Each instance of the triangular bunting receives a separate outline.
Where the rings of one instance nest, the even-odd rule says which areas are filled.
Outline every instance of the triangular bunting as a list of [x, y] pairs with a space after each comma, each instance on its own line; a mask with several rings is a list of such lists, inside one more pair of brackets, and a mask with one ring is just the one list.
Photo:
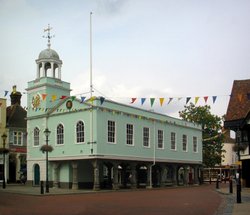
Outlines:
[[155, 99], [156, 98], [150, 98], [151, 108], [153, 106]]
[[217, 98], [217, 96], [212, 96], [213, 102], [214, 104]]
[[100, 97], [100, 104], [102, 105], [104, 103], [105, 99], [104, 97]]
[[64, 95], [60, 97], [61, 100], [62, 98], [62, 100], [68, 97], [66, 96], [64, 96]]
[[71, 96], [71, 100], [74, 101], [76, 97], [77, 96]]
[[9, 91], [5, 91], [4, 96], [5, 97], [6, 97]]
[[136, 100], [138, 98], [131, 98], [131, 104], [133, 104]]
[[191, 97], [186, 97], [186, 104], [190, 101]]
[[209, 96], [205, 96], [203, 97], [205, 102], [206, 103], [207, 103], [208, 97]]
[[196, 105], [200, 97], [195, 97], [195, 105]]
[[47, 94], [42, 94], [42, 99], [44, 102], [45, 98], [46, 100]]
[[168, 104], [170, 104], [173, 99], [174, 98], [169, 98]]
[[57, 96], [56, 95], [52, 95], [52, 102], [54, 102], [57, 98]]
[[165, 99], [163, 98], [159, 98], [160, 104], [162, 106], [164, 102]]
[[86, 97], [81, 97], [81, 103], [83, 103], [85, 101]]
[[146, 98], [141, 98], [141, 105], [143, 105], [146, 100]]

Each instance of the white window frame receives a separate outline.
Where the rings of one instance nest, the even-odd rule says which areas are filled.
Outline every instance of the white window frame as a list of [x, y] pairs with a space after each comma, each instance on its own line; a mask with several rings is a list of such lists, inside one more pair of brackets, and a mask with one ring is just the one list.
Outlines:
[[[157, 148], [160, 149], [164, 149], [164, 130], [160, 129], [158, 129], [157, 132]], [[161, 130], [162, 134], [161, 139], [160, 138], [159, 133]], [[159, 142], [160, 144], [160, 139], [162, 142], [161, 141], [162, 146], [160, 148]]]
[[188, 136], [185, 134], [183, 134], [182, 137], [182, 150], [185, 152], [189, 151], [188, 150]]
[[13, 131], [13, 145], [20, 146], [24, 145], [23, 144], [23, 132], [19, 131]]
[[[126, 145], [129, 146], [134, 146], [134, 125], [129, 123], [127, 123], [126, 126]], [[131, 131], [132, 131], [132, 134], [128, 132]], [[127, 142], [132, 142], [131, 144]], [[128, 128], [129, 125], [131, 128]]]
[[[116, 144], [116, 122], [113, 120], [108, 120], [107, 123], [107, 142], [111, 144]], [[111, 123], [115, 125], [111, 125], [108, 123]], [[109, 141], [111, 140], [110, 138], [114, 139], [112, 140], [114, 141]]]
[[[64, 145], [64, 132], [65, 134], [64, 129], [64, 125], [61, 123], [59, 123], [56, 128], [56, 145], [59, 146], [60, 146]], [[63, 130], [62, 134], [59, 133], [58, 135], [58, 128], [61, 124]]]
[[[34, 143], [33, 141], [33, 146], [37, 147], [38, 146], [40, 145], [40, 129], [37, 127], [35, 127], [33, 131], [33, 139]], [[37, 132], [39, 133], [36, 133]], [[39, 144], [36, 144], [37, 143]]]
[[[77, 121], [75, 128], [76, 140], [76, 144], [81, 144], [85, 143], [85, 124], [83, 120], [78, 120], [80, 121]], [[82, 123], [82, 130], [78, 130], [78, 127], [79, 123]], [[81, 141], [82, 139], [83, 137], [83, 141]], [[77, 136], [80, 135], [80, 137]], [[79, 133], [84, 133], [82, 134]]]
[[193, 151], [194, 153], [198, 153], [198, 137], [197, 136], [193, 136]]
[[[176, 151], [177, 150], [176, 141], [176, 133], [175, 132], [171, 132], [170, 135], [170, 145], [171, 143], [170, 148], [171, 150]], [[174, 142], [174, 148], [172, 147], [173, 145]], [[174, 134], [174, 138], [173, 140], [173, 136]]]
[[[143, 127], [143, 139], [142, 137], [143, 141], [143, 147], [148, 148], [150, 148], [150, 128], [148, 127]], [[145, 144], [146, 143], [148, 144]]]

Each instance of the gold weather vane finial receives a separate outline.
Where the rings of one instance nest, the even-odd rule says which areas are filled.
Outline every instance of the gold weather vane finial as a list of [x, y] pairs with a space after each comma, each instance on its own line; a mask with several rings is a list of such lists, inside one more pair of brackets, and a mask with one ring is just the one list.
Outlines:
[[47, 35], [45, 36], [43, 36], [43, 38], [47, 38], [48, 40], [48, 44], [47, 45], [49, 49], [51, 45], [50, 41], [51, 39], [51, 38], [55, 36], [56, 35], [52, 35], [51, 37], [50, 32], [52, 30], [52, 26], [51, 28], [49, 23], [48, 25], [48, 28], [44, 29], [44, 32], [47, 32]]

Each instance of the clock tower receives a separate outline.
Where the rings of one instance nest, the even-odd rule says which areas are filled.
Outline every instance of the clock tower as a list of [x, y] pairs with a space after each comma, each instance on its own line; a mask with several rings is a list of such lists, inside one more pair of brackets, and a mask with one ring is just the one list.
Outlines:
[[36, 75], [36, 79], [32, 81], [28, 82], [27, 95], [27, 105], [28, 109], [27, 114], [28, 117], [43, 115], [47, 113], [58, 105], [62, 99], [70, 96], [70, 83], [65, 82], [61, 80], [61, 72], [62, 62], [58, 54], [55, 50], [51, 49], [51, 45], [50, 41], [52, 37], [50, 34], [51, 28], [48, 24], [48, 28], [43, 31], [48, 33], [44, 37], [48, 39], [47, 49], [41, 51], [36, 61], [37, 67]]

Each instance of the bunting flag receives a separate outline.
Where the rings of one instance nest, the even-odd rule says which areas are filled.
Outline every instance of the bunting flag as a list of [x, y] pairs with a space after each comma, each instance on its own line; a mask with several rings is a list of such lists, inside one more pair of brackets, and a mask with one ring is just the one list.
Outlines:
[[164, 98], [159, 98], [160, 104], [160, 106], [162, 106], [164, 102]]
[[67, 98], [67, 96], [61, 96], [60, 99], [62, 99], [62, 100]]
[[105, 98], [104, 97], [100, 97], [100, 104], [102, 105], [104, 102]]
[[2, 104], [3, 103], [0, 103], [0, 108]]
[[81, 97], [81, 103], [83, 103], [85, 101], [86, 97]]
[[71, 100], [74, 101], [76, 97], [77, 96], [71, 96]]
[[47, 94], [42, 94], [42, 99], [44, 102], [45, 98], [46, 100]]
[[186, 104], [188, 104], [189, 100], [190, 102], [191, 97], [186, 97]]
[[141, 98], [141, 105], [143, 105], [146, 100], [146, 98]]
[[89, 100], [92, 102], [96, 99], [95, 95], [94, 97], [93, 95]]
[[155, 99], [156, 98], [150, 98], [150, 100], [151, 108], [153, 106]]
[[131, 98], [131, 104], [133, 104], [136, 100], [138, 98]]
[[207, 103], [208, 97], [209, 96], [205, 96], [203, 97], [205, 102], [206, 103]]
[[169, 98], [168, 104], [170, 104], [173, 99], [174, 98]]
[[6, 97], [9, 91], [5, 91], [4, 96], [5, 97]]
[[54, 102], [57, 98], [57, 96], [56, 95], [52, 95], [51, 99], [52, 97], [52, 102]]
[[217, 98], [217, 96], [212, 96], [213, 101], [213, 105], [214, 104]]
[[196, 105], [200, 97], [195, 97], [195, 105]]

